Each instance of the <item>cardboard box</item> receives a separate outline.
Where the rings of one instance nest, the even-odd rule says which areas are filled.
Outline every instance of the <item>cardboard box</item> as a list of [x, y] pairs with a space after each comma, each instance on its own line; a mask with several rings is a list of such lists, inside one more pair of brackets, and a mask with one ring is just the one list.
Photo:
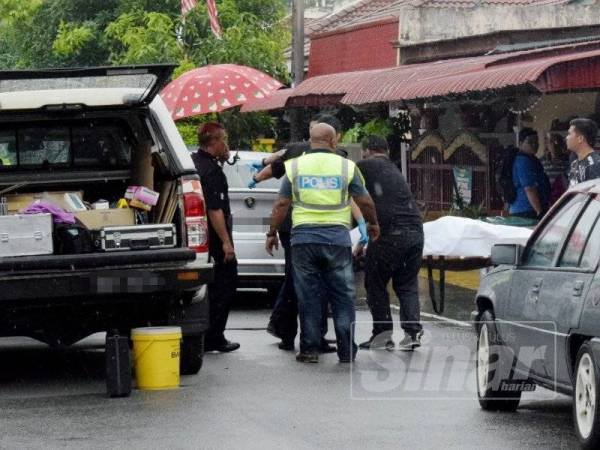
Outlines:
[[125, 193], [125, 199], [130, 200], [137, 200], [149, 206], [155, 206], [158, 202], [160, 195], [159, 193], [149, 189], [142, 186], [129, 186]]
[[71, 207], [65, 200], [65, 194], [72, 193], [76, 195], [81, 199], [83, 198], [83, 192], [79, 191], [62, 191], [58, 192], [46, 192], [34, 193], [14, 194], [6, 195], [8, 206], [8, 214], [15, 214], [37, 200], [46, 200], [55, 203], [66, 211], [71, 211]]
[[129, 203], [129, 207], [140, 209], [146, 211], [151, 211], [152, 208], [153, 207], [139, 200], [134, 198]]
[[75, 213], [75, 217], [81, 221], [89, 230], [99, 230], [104, 227], [117, 226], [124, 226], [135, 225], [135, 213], [133, 209], [119, 209], [92, 210], [77, 212]]

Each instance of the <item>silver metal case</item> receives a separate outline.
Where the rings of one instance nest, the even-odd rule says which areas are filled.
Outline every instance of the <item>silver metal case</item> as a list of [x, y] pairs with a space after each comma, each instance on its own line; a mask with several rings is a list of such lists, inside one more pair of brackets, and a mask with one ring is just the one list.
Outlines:
[[96, 250], [108, 252], [142, 250], [172, 248], [177, 245], [176, 229], [174, 224], [158, 224], [154, 225], [145, 225], [105, 227], [94, 234], [94, 245]]
[[12, 215], [0, 216], [0, 257], [11, 257], [44, 255], [53, 254], [53, 222], [51, 214], [33, 214], [31, 215]]

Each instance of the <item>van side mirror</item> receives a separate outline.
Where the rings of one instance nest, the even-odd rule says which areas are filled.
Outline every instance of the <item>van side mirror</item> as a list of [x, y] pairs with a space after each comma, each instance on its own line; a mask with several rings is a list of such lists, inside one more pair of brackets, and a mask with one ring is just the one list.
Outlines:
[[502, 265], [519, 265], [521, 258], [523, 250], [523, 246], [516, 244], [497, 244], [493, 246], [491, 252], [491, 263], [493, 266]]

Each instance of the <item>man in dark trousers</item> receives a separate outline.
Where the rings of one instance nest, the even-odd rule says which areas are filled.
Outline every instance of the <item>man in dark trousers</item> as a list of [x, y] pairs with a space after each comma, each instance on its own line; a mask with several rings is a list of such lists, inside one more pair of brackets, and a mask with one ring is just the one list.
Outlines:
[[[372, 336], [369, 340], [360, 344], [360, 348], [367, 349], [380, 348], [393, 349], [395, 344], [392, 338], [393, 324], [387, 287], [390, 280], [400, 303], [400, 322], [405, 335], [398, 345], [401, 350], [411, 351], [420, 346], [423, 333], [420, 321], [420, 307], [418, 295], [418, 274], [421, 264], [424, 239], [421, 215], [403, 175], [398, 168], [389, 158], [388, 146], [385, 140], [376, 136], [369, 136], [363, 142], [363, 160], [356, 163], [364, 177], [366, 186], [374, 202], [381, 231], [380, 239], [369, 243], [366, 251], [365, 270], [365, 286], [367, 293], [367, 299], [373, 318]], [[358, 244], [354, 251], [355, 257], [362, 256], [365, 246]]]
[[321, 122], [311, 128], [311, 150], [304, 155], [286, 162], [286, 176], [281, 185], [279, 197], [273, 208], [270, 230], [267, 234], [266, 249], [271, 256], [273, 247], [278, 247], [277, 231], [283, 222], [291, 205], [293, 206], [292, 219], [293, 225], [291, 239], [294, 284], [298, 298], [298, 306], [301, 326], [300, 351], [295, 358], [300, 362], [317, 363], [322, 343], [322, 325], [323, 297], [332, 307], [339, 361], [345, 363], [353, 361], [357, 350], [353, 337], [355, 317], [355, 290], [350, 236], [348, 232], [352, 218], [351, 196], [369, 223], [368, 230], [374, 241], [380, 236], [374, 205], [364, 186], [360, 172], [353, 162], [343, 158], [335, 153], [337, 142], [335, 128]]
[[[271, 334], [283, 340], [278, 347], [283, 350], [294, 350], [294, 342], [297, 332], [297, 319], [298, 315], [297, 298], [292, 278], [291, 245], [291, 238], [292, 220], [290, 211], [279, 229], [279, 237], [285, 254], [285, 275], [284, 282], [275, 303], [274, 308], [266, 330]], [[290, 143], [284, 150], [268, 157], [256, 169], [261, 171], [254, 175], [249, 187], [254, 188], [257, 183], [273, 177], [279, 179], [286, 175], [285, 162], [292, 159], [297, 158], [310, 151], [310, 143], [306, 142]], [[334, 116], [326, 114], [319, 114], [310, 121], [310, 128], [319, 123], [325, 123], [333, 127], [336, 132], [336, 141], [341, 140], [342, 123]], [[323, 341], [321, 347], [322, 353], [329, 353], [337, 350], [325, 338], [327, 331], [327, 311], [325, 307], [323, 321]], [[347, 157], [347, 153], [342, 149], [336, 147], [336, 153], [343, 157]], [[364, 229], [360, 231], [366, 240], [366, 225], [363, 218]], [[353, 214], [360, 217], [360, 211], [353, 206]]]
[[[284, 281], [276, 300], [267, 328], [268, 332], [282, 340], [278, 347], [283, 350], [294, 350], [294, 343], [297, 332], [297, 319], [298, 315], [297, 298], [292, 278], [291, 239], [292, 220], [290, 212], [286, 217], [279, 230], [279, 239], [284, 250], [285, 266], [285, 276]], [[310, 149], [310, 144], [302, 142], [289, 144], [285, 153], [297, 154], [296, 153], [302, 154]], [[325, 352], [336, 351], [328, 343], [324, 341], [321, 349]], [[327, 317], [325, 314], [323, 334], [327, 334]], [[278, 178], [285, 175], [285, 168], [282, 173]]]
[[228, 341], [225, 337], [224, 333], [231, 305], [235, 296], [237, 281], [237, 262], [232, 239], [232, 221], [226, 176], [223, 172], [221, 164], [229, 159], [229, 151], [225, 129], [221, 124], [214, 122], [209, 122], [202, 125], [198, 131], [199, 149], [192, 157], [200, 178], [206, 204], [209, 229], [209, 253], [214, 261], [214, 280], [209, 287], [210, 327], [205, 340], [205, 351], [231, 352], [238, 349], [240, 344]]

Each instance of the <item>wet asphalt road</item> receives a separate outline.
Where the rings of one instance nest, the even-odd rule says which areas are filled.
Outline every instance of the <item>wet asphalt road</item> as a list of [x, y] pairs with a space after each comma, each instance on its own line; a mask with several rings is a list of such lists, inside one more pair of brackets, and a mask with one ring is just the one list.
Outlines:
[[[338, 364], [336, 354], [325, 355], [317, 365], [295, 363], [294, 353], [278, 350], [275, 339], [263, 331], [269, 314], [266, 310], [235, 311], [230, 318], [228, 337], [243, 344], [240, 351], [229, 354], [208, 354], [199, 376], [182, 377], [182, 386], [179, 390], [156, 392], [134, 391], [129, 399], [109, 399], [104, 396], [103, 365], [102, 336], [93, 336], [71, 351], [52, 351], [34, 341], [19, 339], [0, 339], [0, 356], [3, 362], [0, 374], [0, 449], [92, 448], [173, 449], [218, 449], [222, 448], [277, 449], [436, 449], [514, 448], [567, 449], [578, 447], [572, 428], [570, 399], [541, 390], [525, 395], [518, 413], [483, 413], [475, 400], [473, 362], [474, 335], [469, 328], [434, 322], [424, 324], [427, 333], [424, 347], [412, 354], [395, 351], [360, 352], [354, 366]], [[357, 341], [369, 336], [369, 313], [358, 312]]]

